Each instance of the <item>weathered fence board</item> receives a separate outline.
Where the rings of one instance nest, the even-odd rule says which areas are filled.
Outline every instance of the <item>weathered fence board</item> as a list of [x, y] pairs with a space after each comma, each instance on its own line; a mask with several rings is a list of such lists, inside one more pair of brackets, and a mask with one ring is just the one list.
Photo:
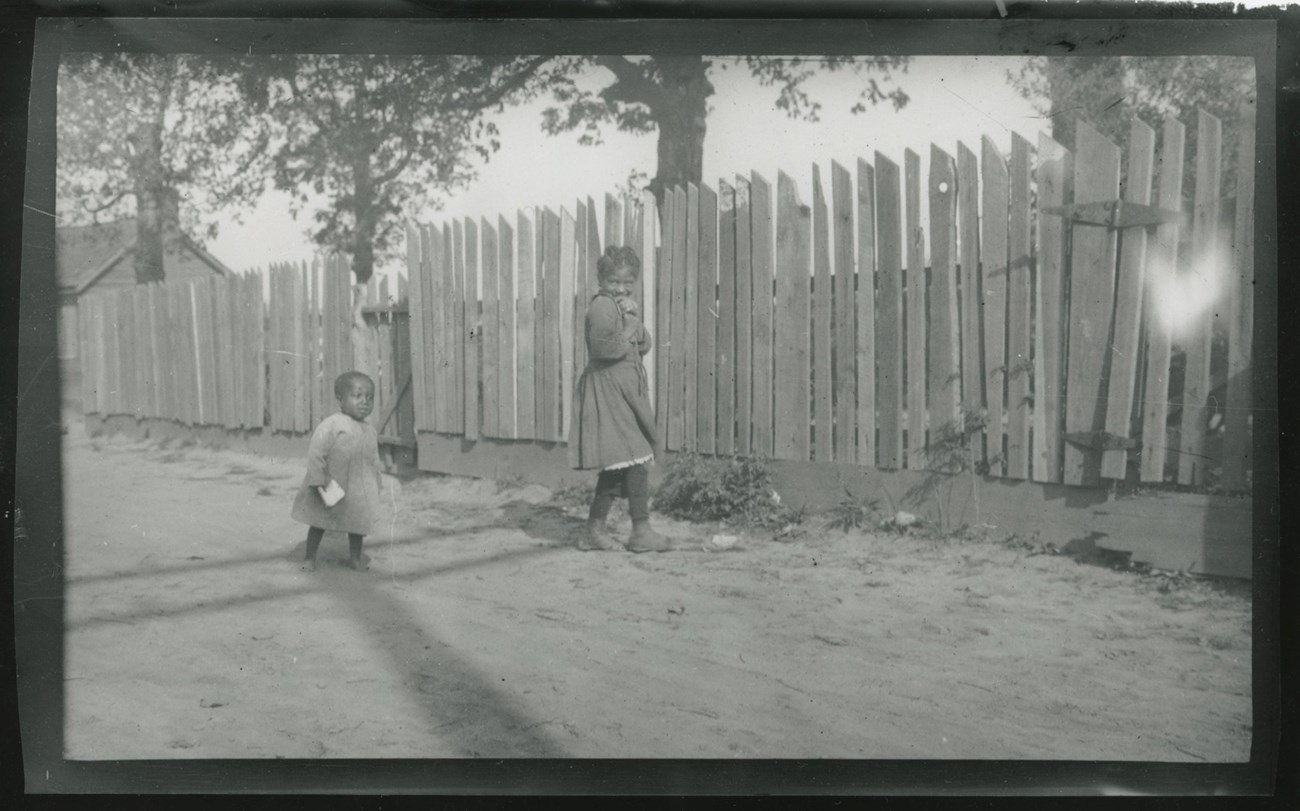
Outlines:
[[[979, 164], [975, 154], [963, 143], [958, 143], [957, 170], [960, 266], [959, 282], [960, 304], [959, 310], [961, 345], [961, 404], [968, 409], [980, 409], [984, 406], [983, 381], [983, 356], [981, 347], [983, 332], [981, 313], [983, 296], [980, 285], [979, 202], [981, 198]], [[981, 463], [987, 460], [982, 441], [974, 449], [975, 455]]]
[[535, 243], [532, 222], [521, 209], [517, 214], [517, 328], [516, 332], [517, 366], [517, 436], [524, 439], [533, 439], [537, 437], [535, 412], [536, 406], [535, 378], [536, 360], [535, 335]]
[[857, 318], [856, 349], [856, 380], [857, 402], [855, 420], [857, 432], [856, 443], [856, 460], [859, 465], [876, 466], [876, 430], [876, 238], [875, 169], [860, 158], [857, 163], [857, 273], [855, 302]]
[[637, 250], [642, 262], [642, 286], [644, 298], [641, 311], [644, 323], [651, 332], [651, 349], [643, 358], [649, 390], [649, 399], [653, 404], [658, 384], [656, 369], [658, 355], [657, 342], [661, 339], [658, 333], [659, 315], [657, 265], [654, 259], [656, 250], [655, 243], [658, 230], [656, 219], [656, 201], [652, 192], [644, 190], [640, 204], [637, 231]]
[[561, 210], [560, 270], [559, 289], [560, 361], [561, 384], [559, 437], [568, 441], [575, 368], [574, 342], [574, 279], [579, 270], [576, 261], [576, 222], [567, 210]]
[[1229, 278], [1227, 370], [1225, 419], [1221, 484], [1224, 489], [1234, 491], [1247, 489], [1251, 464], [1250, 417], [1252, 404], [1252, 352], [1254, 265], [1254, 221], [1255, 123], [1253, 112], [1241, 123], [1233, 239], [1233, 264]]
[[677, 450], [685, 447], [685, 427], [686, 411], [685, 390], [686, 358], [689, 347], [687, 328], [687, 312], [686, 305], [688, 280], [686, 270], [687, 244], [687, 194], [685, 189], [676, 186], [671, 192], [673, 197], [672, 212], [673, 220], [671, 252], [671, 308], [669, 384], [667, 395], [667, 450]]
[[1009, 176], [1004, 158], [990, 139], [986, 137], [982, 139], [981, 181], [983, 194], [981, 214], [981, 305], [983, 328], [983, 358], [985, 402], [988, 416], [985, 429], [987, 462], [992, 475], [1004, 475], [1006, 459], [1003, 446], [1004, 410], [1004, 395], [1006, 380], [1006, 303], [1008, 260], [1007, 236], [1009, 204]]
[[487, 220], [483, 218], [480, 229], [482, 244], [482, 307], [480, 340], [482, 360], [482, 434], [488, 437], [499, 437], [498, 381], [500, 376], [498, 326], [499, 284], [497, 232]]
[[931, 259], [929, 294], [929, 402], [930, 436], [926, 457], [927, 467], [947, 469], [951, 467], [942, 450], [937, 458], [934, 448], [940, 440], [960, 435], [960, 340], [958, 318], [956, 243], [957, 176], [953, 158], [936, 146], [931, 147], [928, 182]]
[[[1114, 300], [1116, 236], [1110, 229], [1077, 221], [1072, 227], [1073, 250], [1069, 296], [1070, 327], [1067, 374], [1066, 433], [1071, 434], [1092, 434], [1105, 428], [1104, 380], [1106, 356], [1110, 353], [1109, 336]], [[1079, 203], [1111, 201], [1117, 199], [1119, 190], [1120, 149], [1083, 121], [1079, 121], [1076, 129], [1075, 200]], [[1063, 480], [1068, 484], [1094, 486], [1099, 480], [1101, 451], [1097, 448], [1066, 442]]]
[[543, 350], [540, 356], [542, 367], [542, 384], [539, 413], [540, 423], [539, 438], [551, 441], [559, 439], [559, 400], [561, 389], [560, 370], [560, 293], [561, 223], [559, 214], [547, 207], [544, 211], [544, 242], [542, 296], [542, 332]]
[[773, 457], [775, 448], [774, 351], [774, 259], [771, 185], [759, 174], [753, 171], [750, 184], [752, 289], [753, 301], [752, 332], [753, 338], [752, 361], [752, 401], [753, 433], [751, 453], [758, 456]]
[[718, 207], [716, 194], [706, 183], [699, 186], [699, 231], [696, 309], [697, 326], [694, 344], [697, 361], [695, 399], [697, 450], [702, 453], [711, 454], [716, 453], [717, 411], [717, 279]]
[[751, 436], [753, 429], [753, 364], [754, 342], [753, 322], [755, 303], [753, 291], [753, 271], [752, 267], [750, 185], [748, 179], [738, 175], [733, 189], [735, 212], [735, 285], [735, 336], [736, 454], [747, 455], [751, 453]]
[[[1034, 481], [1059, 483], [1062, 478], [1066, 327], [1064, 274], [1065, 260], [1065, 220], [1060, 215], [1040, 213], [1037, 222], [1037, 283], [1035, 289], [1035, 398], [1033, 430], [1034, 456], [1033, 475]], [[1045, 135], [1039, 136], [1036, 176], [1040, 211], [1070, 203], [1073, 198], [1073, 176], [1072, 153]]]
[[878, 468], [889, 470], [903, 468], [903, 439], [902, 435], [904, 358], [903, 340], [902, 217], [898, 166], [876, 151], [874, 163], [876, 175], [876, 223], [878, 259], [877, 277], [878, 283], [876, 316]]
[[499, 434], [505, 438], [516, 438], [518, 434], [515, 420], [517, 367], [515, 357], [516, 325], [516, 298], [514, 244], [514, 231], [504, 216], [498, 216], [498, 267], [500, 276], [498, 310], [498, 350], [499, 354], [497, 403]]
[[[1205, 441], [1209, 412], [1211, 345], [1213, 318], [1204, 318], [1191, 327], [1191, 334], [1182, 340], [1185, 356], [1185, 365], [1178, 453], [1178, 480], [1180, 484], [1200, 486], [1206, 483], [1206, 475], [1212, 461], [1207, 457]], [[1218, 248], [1219, 199], [1221, 174], [1221, 121], [1202, 109], [1198, 111], [1196, 167], [1192, 229], [1192, 263], [1216, 261]], [[1199, 268], [1191, 267], [1189, 273], [1201, 272]]]
[[736, 299], [736, 204], [734, 188], [724, 180], [719, 181], [718, 267], [717, 354], [717, 415], [716, 450], [719, 455], [731, 455], [735, 453], [735, 415]]
[[479, 384], [479, 369], [482, 316], [479, 303], [478, 264], [478, 251], [479, 243], [477, 226], [473, 220], [467, 218], [464, 222], [465, 236], [465, 262], [458, 299], [460, 304], [461, 380], [463, 435], [470, 440], [478, 440], [480, 431]]
[[[573, 297], [572, 340], [575, 375], [580, 376], [585, 368], [587, 361], [585, 339], [585, 312], [594, 290], [588, 293], [587, 282], [590, 275], [589, 264], [598, 260], [598, 256], [591, 255], [587, 232], [588, 220], [585, 203], [580, 198], [575, 205], [575, 245], [575, 269]], [[571, 407], [566, 400], [565, 407]], [[646, 264], [643, 258], [643, 269]]]
[[913, 470], [925, 467], [926, 393], [926, 330], [927, 316], [926, 301], [927, 283], [925, 263], [924, 236], [920, 216], [920, 158], [914, 151], [907, 149], [904, 155], [906, 226], [905, 234], [906, 270], [903, 275], [905, 288], [906, 373], [906, 430], [907, 466]]
[[848, 170], [835, 161], [831, 167], [832, 182], [832, 200], [834, 279], [834, 339], [834, 459], [849, 464], [856, 461], [856, 416], [855, 321], [855, 278], [853, 250], [854, 231], [852, 193], [852, 183]]
[[428, 419], [431, 410], [425, 406], [431, 405], [430, 387], [426, 380], [424, 360], [426, 353], [430, 351], [424, 331], [423, 309], [425, 304], [421, 279], [424, 274], [422, 257], [429, 251], [428, 239], [424, 237], [424, 229], [417, 229], [408, 225], [406, 232], [406, 261], [408, 284], [408, 307], [412, 348], [412, 388], [421, 407], [415, 410], [415, 426], [417, 431], [431, 430]]
[[699, 365], [698, 348], [698, 311], [700, 307], [698, 288], [700, 271], [699, 253], [700, 241], [700, 198], [699, 187], [691, 182], [687, 186], [684, 296], [685, 306], [685, 344], [683, 378], [684, 382], [683, 437], [683, 447], [690, 452], [698, 449], [698, 371]]
[[672, 313], [674, 244], [676, 232], [676, 199], [671, 190], [666, 190], [663, 196], [661, 220], [662, 224], [661, 246], [654, 260], [657, 270], [656, 296], [660, 304], [658, 320], [659, 332], [653, 336], [658, 346], [658, 350], [654, 365], [659, 384], [654, 394], [658, 451], [669, 448], [670, 370], [673, 349], [671, 343], [671, 327], [674, 317]]
[[[1116, 309], [1112, 331], [1109, 382], [1106, 406], [1105, 429], [1108, 434], [1126, 438], [1130, 436], [1140, 345], [1140, 324], [1145, 286], [1144, 266], [1147, 236], [1145, 228], [1128, 228], [1122, 233], [1115, 301]], [[1144, 205], [1150, 204], [1155, 142], [1154, 130], [1135, 118], [1130, 133], [1129, 156], [1123, 194], [1124, 201]], [[1129, 455], [1127, 449], [1105, 449], [1102, 454], [1101, 477], [1125, 480]]]
[[1006, 373], [1007, 398], [1005, 405], [1007, 416], [1006, 437], [1007, 447], [1006, 476], [1018, 479], [1028, 479], [1030, 474], [1031, 386], [1032, 362], [1031, 351], [1031, 236], [1030, 215], [1031, 191], [1031, 146], [1020, 134], [1013, 134], [1010, 165], [1010, 198], [1008, 240], [1007, 312], [1006, 319], [1007, 342]]
[[466, 243], [463, 222], [458, 219], [452, 221], [454, 254], [450, 286], [451, 290], [450, 301], [451, 314], [448, 323], [451, 328], [449, 336], [450, 357], [448, 366], [451, 372], [450, 390], [452, 398], [450, 432], [464, 434], [466, 427], [465, 391], [466, 315], [466, 290], [465, 281]]
[[810, 457], [811, 392], [809, 302], [811, 210], [800, 202], [794, 180], [783, 172], [778, 174], [777, 213], [775, 328], [774, 350], [775, 358], [775, 458], [807, 461]]
[[812, 246], [813, 261], [812, 332], [810, 339], [813, 380], [813, 417], [812, 422], [814, 445], [813, 458], [819, 461], [831, 461], [833, 444], [834, 399], [832, 373], [833, 360], [831, 310], [832, 300], [830, 256], [830, 234], [828, 208], [820, 175], [820, 166], [813, 164]]

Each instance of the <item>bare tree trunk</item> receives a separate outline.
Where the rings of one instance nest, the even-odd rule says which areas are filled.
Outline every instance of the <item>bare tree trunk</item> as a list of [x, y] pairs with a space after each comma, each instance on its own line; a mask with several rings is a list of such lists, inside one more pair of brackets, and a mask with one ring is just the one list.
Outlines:
[[661, 88], [664, 94], [653, 107], [658, 133], [657, 155], [658, 159], [657, 173], [648, 187], [661, 203], [664, 188], [702, 181], [703, 151], [707, 128], [708, 100], [715, 90], [707, 78], [707, 69], [702, 56], [684, 57], [658, 57], [656, 61], [660, 65], [663, 75]]
[[168, 184], [162, 157], [164, 123], [177, 71], [177, 57], [171, 56], [163, 63], [158, 92], [151, 115], [140, 122], [128, 138], [134, 152], [134, 194], [137, 200], [135, 263], [136, 283], [162, 281], [165, 277], [165, 251], [169, 246], [174, 249], [179, 238], [178, 195]]

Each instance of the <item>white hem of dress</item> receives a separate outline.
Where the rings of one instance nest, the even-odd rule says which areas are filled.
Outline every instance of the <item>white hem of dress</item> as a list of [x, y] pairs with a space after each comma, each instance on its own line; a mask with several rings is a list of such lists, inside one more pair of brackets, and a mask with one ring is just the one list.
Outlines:
[[653, 453], [640, 458], [613, 464], [602, 468], [602, 471], [611, 471], [623, 469], [643, 464], [649, 464], [653, 463], [654, 457]]

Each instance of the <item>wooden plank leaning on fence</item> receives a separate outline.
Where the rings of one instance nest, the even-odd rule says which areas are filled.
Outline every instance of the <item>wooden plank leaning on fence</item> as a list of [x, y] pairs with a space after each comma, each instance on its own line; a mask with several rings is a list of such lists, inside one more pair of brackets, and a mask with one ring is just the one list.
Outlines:
[[672, 240], [671, 249], [671, 319], [668, 344], [671, 354], [666, 405], [668, 415], [667, 450], [685, 450], [685, 422], [688, 405], [684, 398], [687, 351], [689, 347], [687, 336], [687, 275], [686, 271], [687, 241], [687, 191], [680, 186], [672, 189], [673, 202], [672, 207], [673, 226], [670, 232]]
[[699, 190], [699, 220], [698, 269], [696, 292], [696, 335], [693, 343], [697, 360], [695, 412], [697, 416], [696, 432], [697, 448], [701, 453], [712, 454], [717, 450], [717, 329], [718, 325], [717, 282], [717, 245], [718, 241], [717, 194], [706, 184], [701, 184]]
[[517, 349], [517, 437], [524, 439], [533, 439], [537, 437], [535, 413], [535, 394], [534, 371], [536, 366], [535, 339], [535, 245], [532, 223], [522, 209], [517, 214], [517, 286], [518, 290], [516, 343]]
[[[1167, 434], [1172, 346], [1172, 333], [1159, 308], [1160, 300], [1156, 294], [1146, 295], [1145, 314], [1147, 349], [1146, 373], [1143, 388], [1142, 424], [1143, 428], [1140, 465], [1140, 477], [1143, 482], [1163, 482], [1168, 443]], [[1184, 124], [1170, 117], [1162, 126], [1158, 205], [1163, 209], [1182, 210], [1183, 162], [1186, 135]], [[1157, 226], [1147, 252], [1146, 275], [1154, 280], [1174, 278], [1180, 237], [1180, 223], [1166, 222]]]
[[1252, 107], [1241, 124], [1237, 162], [1237, 179], [1232, 272], [1228, 274], [1229, 285], [1226, 411], [1221, 484], [1228, 491], [1246, 490], [1251, 463], [1250, 417], [1252, 404], [1251, 371], [1253, 320], [1254, 264], [1254, 224], [1255, 118]]
[[[961, 409], [979, 411], [985, 404], [982, 344], [982, 293], [980, 283], [980, 257], [979, 202], [981, 198], [979, 164], [974, 152], [959, 141], [957, 157], [957, 180], [960, 264], [959, 306], [961, 360]], [[988, 459], [982, 439], [975, 437], [973, 455], [981, 464]]]
[[738, 175], [733, 189], [735, 217], [735, 393], [736, 442], [735, 452], [740, 455], [751, 454], [753, 371], [753, 333], [752, 322], [754, 311], [752, 268], [750, 186], [748, 179]]
[[810, 457], [811, 392], [810, 347], [810, 264], [811, 210], [800, 202], [794, 180], [783, 172], [778, 175], [777, 212], [775, 327], [774, 349], [775, 353], [775, 458], [807, 461]]
[[498, 349], [499, 357], [497, 403], [499, 436], [512, 439], [517, 436], [515, 421], [516, 397], [515, 381], [516, 377], [515, 344], [516, 329], [515, 312], [515, 280], [514, 231], [504, 217], [498, 215], [498, 267], [500, 278], [498, 304]]
[[480, 229], [482, 243], [481, 264], [483, 297], [480, 340], [482, 361], [482, 435], [488, 437], [500, 437], [498, 396], [501, 367], [499, 363], [499, 282], [497, 232], [487, 220], [482, 219]]
[[877, 151], [875, 155], [876, 189], [876, 224], [878, 255], [878, 286], [876, 315], [877, 383], [878, 467], [887, 470], [901, 469], [903, 465], [902, 427], [903, 403], [903, 374], [904, 360], [902, 338], [903, 303], [900, 180], [898, 166]]
[[577, 227], [575, 218], [565, 209], [561, 209], [559, 280], [559, 314], [560, 368], [559, 433], [560, 440], [568, 441], [573, 407], [574, 376], [575, 372], [574, 326], [576, 321], [574, 296], [575, 278], [581, 270], [577, 262]]
[[811, 339], [810, 344], [813, 374], [813, 413], [814, 447], [813, 458], [820, 462], [831, 462], [833, 451], [834, 395], [832, 374], [834, 355], [831, 309], [832, 305], [832, 286], [830, 260], [830, 228], [828, 208], [818, 165], [813, 164], [812, 244], [813, 270]]
[[858, 159], [856, 183], [857, 205], [857, 270], [855, 302], [857, 320], [856, 329], [856, 383], [857, 401], [855, 418], [856, 432], [856, 461], [859, 465], [875, 467], [876, 463], [876, 400], [875, 396], [876, 364], [876, 317], [875, 313], [876, 259], [875, 169], [862, 159]]
[[752, 292], [753, 298], [752, 335], [752, 413], [753, 423], [752, 454], [770, 458], [775, 455], [774, 338], [774, 279], [775, 265], [774, 250], [773, 203], [770, 184], [758, 172], [752, 172], [750, 186]]
[[[1186, 361], [1182, 399], [1182, 415], [1179, 434], [1178, 483], [1199, 486], [1205, 484], [1207, 471], [1212, 462], [1206, 452], [1206, 434], [1209, 413], [1211, 340], [1214, 319], [1211, 313], [1204, 313], [1183, 341]], [[1192, 264], [1218, 262], [1219, 251], [1218, 238], [1222, 129], [1220, 120], [1200, 108], [1198, 112], [1196, 158], [1196, 181], [1192, 228]]]
[[685, 305], [685, 336], [683, 377], [684, 381], [683, 430], [683, 448], [688, 451], [698, 450], [697, 430], [699, 421], [698, 382], [698, 312], [700, 304], [698, 289], [700, 269], [699, 257], [700, 217], [700, 193], [697, 184], [687, 183], [684, 297]]
[[415, 427], [417, 431], [428, 431], [427, 408], [430, 401], [424, 367], [424, 354], [430, 350], [425, 337], [422, 310], [425, 304], [422, 294], [422, 249], [427, 247], [427, 240], [422, 239], [422, 230], [408, 224], [406, 231], [406, 259], [408, 286], [408, 310], [411, 350], [412, 389], [416, 403], [415, 414]]
[[925, 467], [926, 397], [926, 298], [927, 286], [924, 244], [925, 239], [920, 217], [920, 159], [917, 153], [907, 148], [904, 154], [906, 223], [906, 270], [905, 274], [906, 304], [906, 372], [907, 464], [910, 469], [919, 470]]
[[[1110, 354], [1109, 333], [1113, 313], [1116, 246], [1116, 232], [1109, 228], [1077, 222], [1072, 226], [1072, 258], [1070, 300], [1070, 328], [1067, 373], [1066, 434], [1095, 434], [1105, 428], [1104, 376], [1106, 357]], [[1119, 191], [1120, 149], [1086, 123], [1079, 120], [1076, 131], [1075, 200], [1084, 203], [1116, 200]], [[1099, 482], [1101, 452], [1097, 447], [1066, 442], [1063, 480], [1066, 484], [1094, 486]]]
[[1030, 236], [1031, 146], [1020, 134], [1013, 133], [1010, 167], [1010, 199], [1008, 241], [1009, 251], [1007, 317], [1007, 373], [1007, 453], [1006, 476], [1018, 479], [1029, 479], [1030, 457], [1030, 435], [1032, 404], [1030, 399], [1032, 366], [1031, 347], [1031, 269], [1032, 261]]
[[1073, 160], [1071, 152], [1045, 135], [1039, 135], [1036, 176], [1038, 193], [1037, 250], [1037, 284], [1035, 290], [1035, 397], [1033, 431], [1034, 454], [1033, 479], [1039, 482], [1060, 482], [1062, 478], [1065, 381], [1066, 318], [1064, 279], [1066, 220], [1059, 215], [1042, 213], [1047, 209], [1067, 204], [1073, 201]]
[[467, 217], [464, 222], [465, 234], [465, 262], [461, 285], [462, 316], [461, 327], [462, 357], [461, 388], [463, 400], [463, 433], [466, 439], [478, 440], [480, 432], [479, 388], [480, 384], [479, 367], [481, 336], [481, 314], [478, 290], [478, 253], [479, 243], [476, 223]]
[[983, 364], [987, 419], [985, 430], [987, 459], [990, 474], [1000, 476], [1006, 474], [1003, 435], [1005, 408], [1004, 394], [1006, 382], [1006, 304], [1008, 261], [1009, 176], [1005, 160], [990, 138], [986, 136], [982, 138], [982, 155], [981, 159], [983, 202], [981, 213], [981, 305], [983, 328]]
[[848, 170], [838, 163], [832, 163], [832, 184], [835, 327], [835, 369], [834, 373], [835, 401], [834, 455], [839, 462], [852, 463], [856, 462], [856, 352], [855, 323], [856, 319], [855, 268], [853, 252], [854, 233], [852, 183]]
[[928, 376], [930, 432], [925, 465], [928, 469], [961, 470], [950, 456], [952, 448], [946, 441], [962, 435], [964, 427], [961, 416], [960, 399], [960, 341], [958, 315], [956, 251], [957, 221], [957, 177], [954, 158], [932, 144], [928, 180], [931, 270], [928, 344], [930, 348]]
[[716, 450], [719, 455], [731, 455], [735, 453], [735, 419], [736, 295], [736, 204], [734, 188], [724, 180], [720, 180], [719, 187], [718, 296], [717, 375], [717, 415]]
[[[1115, 312], [1111, 343], [1109, 382], [1106, 401], [1105, 432], [1116, 437], [1129, 438], [1137, 382], [1142, 306], [1146, 285], [1144, 267], [1146, 259], [1147, 235], [1145, 227], [1125, 228], [1120, 253], [1116, 291]], [[1149, 126], [1134, 117], [1131, 126], [1126, 180], [1123, 191], [1123, 200], [1145, 206], [1150, 203], [1154, 156], [1155, 134]], [[1129, 455], [1127, 448], [1103, 449], [1100, 476], [1122, 480], [1126, 477]]]

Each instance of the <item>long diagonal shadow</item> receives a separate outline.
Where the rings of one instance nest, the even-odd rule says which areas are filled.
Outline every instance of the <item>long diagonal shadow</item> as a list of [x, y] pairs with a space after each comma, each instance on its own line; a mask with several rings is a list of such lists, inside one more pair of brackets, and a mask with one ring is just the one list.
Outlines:
[[[79, 585], [104, 581], [119, 580], [168, 575], [236, 567], [285, 559], [286, 551], [273, 553], [222, 559], [165, 567], [160, 567], [68, 577], [64, 581], [66, 585]], [[423, 530], [417, 534], [403, 534], [378, 543], [383, 546], [402, 546], [438, 538], [470, 536], [482, 531], [502, 529], [502, 525], [498, 521], [461, 527]], [[301, 552], [303, 544], [301, 540], [295, 548]]]
[[[101, 615], [65, 622], [65, 631], [79, 630], [112, 623], [131, 623], [214, 612], [233, 606], [271, 601], [308, 594], [319, 590], [319, 586], [313, 584], [301, 587], [276, 590], [254, 595], [245, 594], [203, 603], [169, 608], [144, 608], [128, 612]], [[434, 564], [391, 575], [382, 575], [382, 581], [412, 581], [443, 574], [509, 561], [526, 559], [562, 550], [566, 547], [544, 546], [526, 548], [443, 564]], [[377, 573], [362, 576], [378, 581]]]
[[[373, 626], [389, 624], [396, 618], [403, 634], [410, 638], [375, 647], [383, 652], [393, 669], [404, 674], [429, 714], [430, 730], [442, 738], [458, 738], [457, 750], [466, 757], [493, 756], [547, 758], [566, 757], [566, 751], [543, 730], [544, 723], [527, 715], [519, 700], [496, 686], [496, 680], [453, 651], [426, 631], [408, 603], [393, 593], [376, 587], [374, 579], [349, 578], [334, 592], [363, 623]], [[478, 751], [464, 733], [472, 730], [473, 739], [483, 741], [482, 746], [492, 745], [498, 751], [486, 752]], [[421, 651], [427, 647], [431, 651], [424, 660], [402, 655], [410, 651]], [[499, 751], [500, 746], [508, 747], [508, 752]]]

